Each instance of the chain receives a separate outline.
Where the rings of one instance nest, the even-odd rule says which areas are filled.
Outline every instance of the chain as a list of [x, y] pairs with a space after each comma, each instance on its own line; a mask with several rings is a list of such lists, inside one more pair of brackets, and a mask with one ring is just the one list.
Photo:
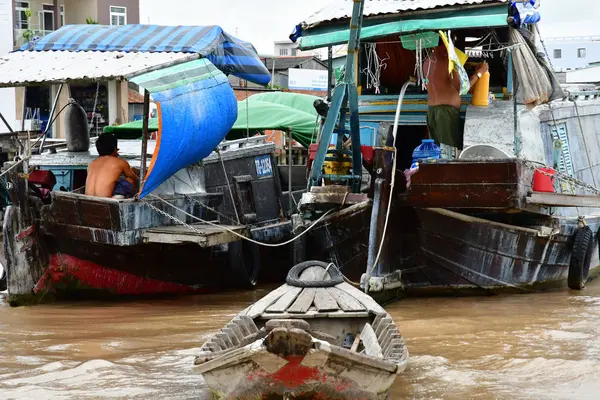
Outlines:
[[534, 165], [534, 163], [539, 165], [545, 167], [543, 164], [525, 160], [525, 164], [531, 169], [536, 171], [541, 174], [549, 177], [558, 179], [559, 181], [566, 182], [570, 183], [585, 190], [589, 191], [596, 195], [600, 195], [600, 190], [582, 181], [567, 175], [561, 173], [557, 171], [555, 174], [553, 174], [543, 171]]
[[199, 235], [200, 235], [204, 234], [192, 226], [183, 221], [182, 221], [175, 217], [162, 210], [148, 202], [144, 200], [141, 200], [145, 205], [164, 216], [170, 219], [178, 224], [180, 224], [194, 232]]
[[[198, 221], [212, 226], [228, 232], [244, 240], [261, 246], [270, 247], [279, 247], [287, 245], [294, 242], [317, 226], [321, 221], [331, 213], [335, 209], [331, 209], [326, 212], [306, 230], [286, 242], [273, 244], [256, 241], [233, 230], [221, 225], [208, 221], [202, 219], [181, 209], [156, 195], [150, 194], [153, 197], [175, 209], [185, 215]], [[192, 226], [182, 221], [171, 215], [142, 199], [140, 201], [147, 205], [147, 206], [183, 226], [200, 235], [205, 234]]]
[[547, 60], [553, 72], [555, 70], [550, 57], [544, 41], [542, 38], [542, 36], [539, 30], [538, 24], [534, 24], [536, 31], [537, 34], [544, 50], [546, 57]]
[[192, 197], [187, 195], [184, 195], [185, 198], [193, 204], [198, 204], [203, 207], [228, 220], [234, 223], [235, 224], [239, 224], [239, 222], [226, 215], [221, 213], [215, 209]]

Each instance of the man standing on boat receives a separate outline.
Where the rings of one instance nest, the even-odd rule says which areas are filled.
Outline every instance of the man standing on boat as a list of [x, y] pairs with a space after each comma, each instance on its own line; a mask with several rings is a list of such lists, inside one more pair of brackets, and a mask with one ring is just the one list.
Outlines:
[[[443, 158], [456, 158], [463, 145], [464, 124], [460, 116], [460, 110], [462, 101], [460, 93], [461, 85], [460, 77], [456, 67], [449, 75], [449, 54], [446, 46], [441, 39], [440, 44], [434, 48], [432, 54], [424, 63], [423, 67], [428, 97], [427, 125], [431, 138], [441, 145]], [[488, 64], [484, 61], [469, 79], [470, 88], [488, 71]]]
[[[100, 157], [90, 163], [88, 167], [85, 194], [90, 196], [123, 198], [132, 197], [136, 191], [134, 186], [138, 181], [138, 177], [132, 169], [127, 161], [119, 157], [117, 144], [118, 144], [117, 138], [112, 134], [108, 133], [103, 133], [98, 138], [96, 142], [96, 147]], [[126, 178], [121, 178], [122, 174]]]

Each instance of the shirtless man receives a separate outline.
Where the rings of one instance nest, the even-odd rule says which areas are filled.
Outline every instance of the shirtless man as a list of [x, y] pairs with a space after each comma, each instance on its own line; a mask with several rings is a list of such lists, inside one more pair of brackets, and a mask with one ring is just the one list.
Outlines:
[[[463, 146], [463, 124], [459, 113], [462, 101], [460, 94], [460, 80], [458, 72], [454, 70], [452, 74], [448, 74], [448, 52], [442, 41], [433, 51], [431, 57], [426, 60], [423, 66], [427, 80], [428, 100], [427, 123], [431, 137], [439, 144], [450, 146], [462, 150]], [[469, 78], [471, 88], [484, 73], [488, 71], [488, 64], [484, 61], [474, 75]]]
[[[113, 134], [107, 133], [103, 133], [98, 138], [96, 142], [96, 147], [100, 157], [90, 163], [88, 169], [85, 194], [90, 196], [105, 197], [121, 196], [126, 197], [132, 197], [135, 193], [135, 185], [138, 181], [138, 177], [134, 172], [127, 161], [118, 157], [117, 139]], [[121, 178], [122, 173], [126, 178]]]

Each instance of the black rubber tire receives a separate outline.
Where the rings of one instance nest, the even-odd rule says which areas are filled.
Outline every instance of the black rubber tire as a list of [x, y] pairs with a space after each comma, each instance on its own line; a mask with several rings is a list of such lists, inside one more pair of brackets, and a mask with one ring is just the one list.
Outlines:
[[260, 254], [258, 246], [245, 240], [238, 241], [229, 243], [228, 248], [228, 261], [230, 269], [232, 272], [231, 284], [236, 288], [245, 289], [250, 289], [257, 285], [261, 266], [260, 259]]
[[577, 230], [574, 236], [574, 240], [568, 275], [568, 288], [575, 290], [583, 290], [588, 279], [589, 271], [594, 244], [594, 243], [592, 230], [587, 226]]
[[335, 266], [330, 266], [328, 272], [331, 278], [330, 280], [310, 281], [306, 281], [300, 280], [300, 276], [305, 269], [314, 266], [320, 266], [325, 269], [330, 263], [312, 260], [310, 261], [306, 261], [296, 265], [290, 269], [286, 278], [286, 284], [297, 287], [312, 287], [316, 288], [325, 287], [332, 287], [341, 283], [344, 282], [343, 276]]

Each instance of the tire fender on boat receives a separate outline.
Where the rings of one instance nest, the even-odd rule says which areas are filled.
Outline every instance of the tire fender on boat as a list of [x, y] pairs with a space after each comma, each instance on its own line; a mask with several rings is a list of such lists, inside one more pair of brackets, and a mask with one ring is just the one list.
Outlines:
[[593, 232], [589, 226], [583, 226], [575, 232], [573, 246], [568, 274], [568, 288], [575, 290], [582, 290], [587, 282], [593, 250], [595, 245]]
[[[344, 282], [343, 276], [337, 268], [333, 264], [325, 262], [312, 260], [300, 263], [291, 268], [287, 275], [286, 282], [289, 285], [297, 287], [310, 287], [314, 288], [325, 287], [332, 287], [341, 283]], [[307, 269], [311, 267], [321, 267], [323, 270], [328, 272], [330, 279], [324, 280], [311, 280], [309, 281], [300, 279], [300, 275]]]

